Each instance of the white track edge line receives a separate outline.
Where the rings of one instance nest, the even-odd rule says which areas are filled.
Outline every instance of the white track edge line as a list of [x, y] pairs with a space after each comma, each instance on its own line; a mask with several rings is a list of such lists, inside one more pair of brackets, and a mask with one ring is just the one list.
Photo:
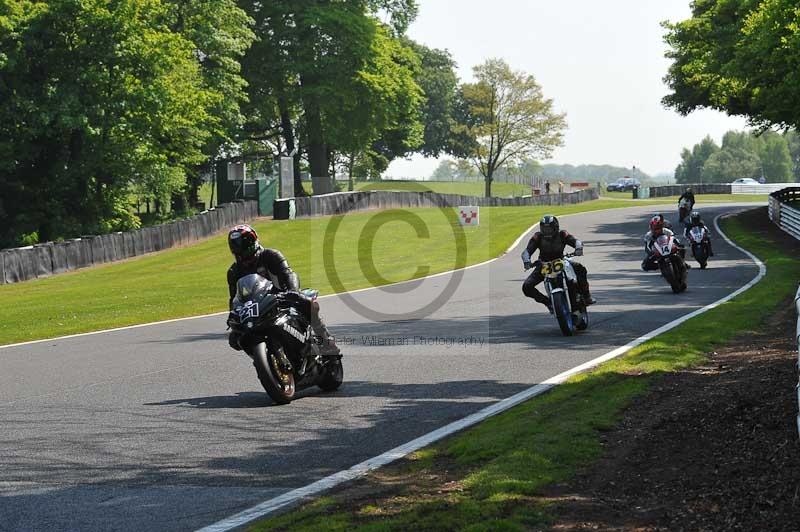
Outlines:
[[290, 491], [199, 530], [198, 532], [227, 532], [282, 508], [323, 492], [342, 483], [364, 476], [369, 472], [392, 462], [448, 436], [513, 407], [529, 399], [542, 394], [576, 374], [580, 373], [623, 354], [647, 341], [727, 302], [749, 289], [762, 280], [766, 273], [766, 265], [753, 254], [731, 241], [718, 225], [718, 219], [731, 214], [719, 214], [714, 220], [715, 228], [728, 244], [747, 255], [757, 266], [759, 270], [757, 275], [745, 285], [728, 295], [710, 304], [672, 321], [628, 343], [601, 356], [561, 373], [512, 396], [497, 402], [479, 411], [424, 435], [379, 455], [355, 465], [350, 468], [328, 476], [305, 486]]

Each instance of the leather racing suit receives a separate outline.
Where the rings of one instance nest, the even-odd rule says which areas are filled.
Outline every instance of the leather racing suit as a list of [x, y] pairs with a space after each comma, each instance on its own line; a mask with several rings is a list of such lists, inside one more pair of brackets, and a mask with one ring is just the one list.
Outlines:
[[[659, 267], [656, 256], [653, 249], [654, 244], [657, 238], [662, 235], [670, 236], [674, 236], [674, 232], [670, 229], [664, 228], [661, 234], [654, 236], [651, 230], [644, 235], [645, 247], [645, 257], [642, 262], [641, 267], [643, 271], [650, 271], [659, 270]], [[685, 248], [681, 242], [676, 238], [677, 243], [680, 249], [679, 253], [681, 258], [685, 260]], [[689, 266], [687, 263], [687, 269]]]
[[[282, 253], [276, 249], [260, 248], [252, 259], [247, 261], [235, 261], [227, 271], [227, 280], [229, 288], [229, 308], [232, 308], [233, 300], [236, 294], [237, 282], [241, 277], [256, 273], [271, 281], [276, 289], [280, 292], [298, 292], [297, 298], [306, 298], [299, 293], [300, 286], [297, 274], [291, 269]], [[311, 305], [311, 325], [316, 335], [322, 339], [323, 343], [320, 347], [321, 354], [328, 356], [340, 356], [340, 350], [336, 345], [334, 337], [330, 333], [319, 312], [318, 304], [314, 301]], [[242, 349], [239, 345], [239, 335], [231, 331], [229, 338], [230, 345], [235, 349]]]
[[[550, 299], [535, 287], [545, 279], [540, 270], [543, 262], [549, 262], [563, 257], [565, 247], [570, 246], [578, 250], [583, 250], [583, 243], [564, 230], [560, 230], [553, 238], [545, 238], [541, 232], [534, 233], [522, 254], [522, 259], [526, 269], [532, 265], [533, 271], [523, 283], [522, 290], [523, 294], [550, 308]], [[591, 298], [587, 276], [587, 269], [577, 261], [570, 259], [572, 265], [577, 277], [578, 288], [586, 301], [591, 301]], [[532, 256], [536, 250], [540, 250], [538, 260], [532, 263]]]

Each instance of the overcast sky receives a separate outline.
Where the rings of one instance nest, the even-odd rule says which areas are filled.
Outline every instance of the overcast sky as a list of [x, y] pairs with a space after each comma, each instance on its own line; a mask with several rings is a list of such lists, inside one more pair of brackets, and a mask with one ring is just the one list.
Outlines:
[[[690, 15], [689, 0], [419, 0], [420, 14], [408, 32], [412, 38], [431, 47], [448, 49], [458, 64], [458, 73], [462, 80], [470, 80], [472, 67], [489, 57], [502, 57], [514, 68], [534, 75], [558, 110], [566, 112], [569, 127], [564, 146], [556, 151], [551, 162], [577, 164], [610, 164], [629, 167], [633, 164], [651, 174], [673, 171], [680, 159], [680, 148], [696, 143], [708, 133], [719, 141], [726, 130], [745, 128], [744, 120], [711, 111], [697, 112], [685, 118], [661, 106], [660, 100], [668, 91], [662, 80], [668, 67], [660, 22], [683, 20]], [[436, 160], [415, 157], [412, 161], [395, 161], [387, 174], [393, 177], [424, 178], [438, 165]]]

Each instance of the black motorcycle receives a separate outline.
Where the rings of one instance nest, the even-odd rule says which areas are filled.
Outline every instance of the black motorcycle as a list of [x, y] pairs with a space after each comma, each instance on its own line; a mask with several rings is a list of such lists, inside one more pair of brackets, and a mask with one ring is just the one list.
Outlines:
[[251, 274], [238, 280], [236, 295], [227, 322], [232, 330], [241, 334], [240, 346], [252, 358], [259, 380], [270, 397], [278, 404], [288, 404], [294, 397], [297, 390], [317, 385], [326, 392], [336, 390], [343, 382], [343, 370], [340, 356], [321, 356], [319, 348], [323, 340], [314, 335], [310, 322], [317, 292], [310, 290], [299, 292], [276, 292], [269, 280], [257, 274]]

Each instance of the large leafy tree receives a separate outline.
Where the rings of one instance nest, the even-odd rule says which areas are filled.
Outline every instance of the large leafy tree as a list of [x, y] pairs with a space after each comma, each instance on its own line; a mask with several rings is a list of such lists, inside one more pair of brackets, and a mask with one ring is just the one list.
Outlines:
[[[275, 0], [267, 3], [244, 0], [240, 3], [256, 21], [255, 31], [260, 41], [249, 52], [245, 62], [254, 107], [259, 105], [260, 128], [264, 133], [279, 131], [289, 152], [295, 147], [305, 155], [311, 175], [316, 178], [315, 193], [329, 191], [332, 162], [337, 152], [353, 153], [353, 143], [373, 142], [371, 131], [386, 118], [379, 113], [353, 112], [353, 107], [367, 86], [379, 91], [368, 95], [373, 100], [387, 94], [376, 80], [382, 76], [390, 78], [405, 67], [405, 53], [399, 53], [395, 42], [387, 53], [388, 41], [397, 40], [417, 12], [414, 0], [352, 0], [345, 2], [326, 0]], [[405, 123], [400, 116], [383, 123], [399, 137], [399, 145], [413, 145], [418, 125], [416, 110]], [[397, 68], [381, 69], [387, 56], [398, 60]], [[350, 123], [352, 134], [347, 136], [343, 124], [349, 117], [358, 118]], [[375, 16], [379, 13], [387, 17], [391, 25], [384, 27]], [[413, 94], [400, 98], [398, 107], [416, 98]], [[402, 83], [412, 92], [419, 91], [416, 85]], [[395, 105], [390, 101], [383, 101], [384, 105]], [[302, 138], [303, 146], [299, 146], [298, 138]], [[396, 91], [396, 85], [389, 90]]]
[[379, 138], [391, 138], [396, 151], [408, 152], [421, 145], [423, 137], [423, 127], [419, 120], [420, 106], [423, 100], [423, 94], [414, 77], [419, 68], [419, 59], [413, 50], [391, 36], [385, 28], [377, 25], [371, 52], [364, 65], [355, 75], [348, 98], [339, 100], [338, 112], [331, 115], [328, 121], [328, 136], [330, 144], [346, 156], [346, 165], [349, 176], [349, 189], [353, 190], [353, 170], [357, 159], [365, 154]]
[[[223, 146], [232, 142], [237, 136], [244, 122], [241, 107], [247, 100], [246, 83], [241, 71], [241, 59], [256, 38], [251, 29], [252, 21], [234, 0], [166, 0], [168, 5], [168, 22], [170, 29], [180, 34], [192, 43], [195, 57], [200, 66], [204, 89], [213, 96], [213, 103], [207, 111], [214, 119], [208, 132], [210, 136], [202, 149], [208, 161], [219, 153]], [[188, 199], [190, 203], [198, 202], [198, 189], [201, 182], [200, 175], [201, 167], [194, 167], [188, 173]], [[176, 199], [181, 203], [185, 199], [181, 193]]]
[[800, 37], [800, 13], [795, 0], [695, 0], [692, 5], [692, 18], [667, 26], [666, 41], [671, 48], [667, 55], [673, 62], [665, 79], [672, 92], [664, 98], [664, 104], [686, 114], [700, 108], [712, 108], [747, 117], [752, 124], [765, 129], [771, 126], [796, 127], [800, 124]]
[[565, 115], [553, 111], [553, 101], [544, 97], [542, 88], [531, 75], [512, 70], [506, 62], [500, 59], [490, 59], [474, 68], [476, 82], [462, 86], [463, 96], [469, 117], [467, 121], [470, 134], [477, 140], [470, 157], [485, 179], [485, 196], [491, 197], [491, 186], [496, 171], [506, 163], [529, 159], [547, 158], [555, 148], [563, 144], [563, 133], [566, 127]]
[[9, 244], [21, 234], [37, 232], [41, 240], [85, 232], [124, 228], [132, 222], [126, 203], [131, 181], [158, 180], [168, 193], [183, 187], [185, 170], [203, 162], [202, 149], [220, 120], [211, 110], [220, 104], [220, 96], [207, 88], [196, 55], [194, 44], [168, 27], [169, 6], [158, 0], [51, 0], [45, 3], [26, 0], [0, 0], [0, 128], [0, 175], [4, 201], [0, 210], [3, 244]]

